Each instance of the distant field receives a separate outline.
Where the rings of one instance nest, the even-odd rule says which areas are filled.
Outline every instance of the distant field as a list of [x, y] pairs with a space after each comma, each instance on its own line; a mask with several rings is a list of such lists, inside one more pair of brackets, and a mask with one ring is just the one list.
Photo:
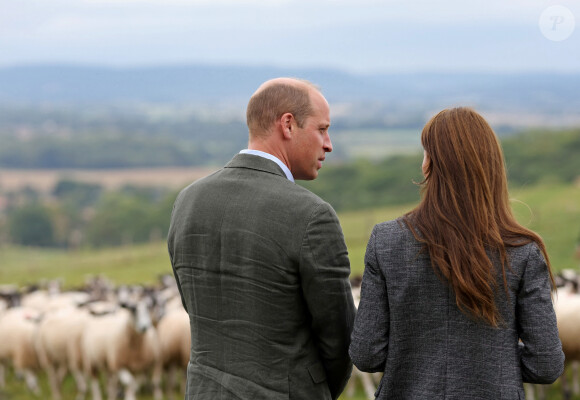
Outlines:
[[[100, 274], [120, 283], [142, 283], [156, 281], [158, 274], [171, 272], [165, 241], [147, 244], [98, 250], [84, 249], [67, 252], [63, 250], [10, 247], [0, 247], [0, 283], [25, 284], [35, 282], [43, 278], [64, 278], [67, 286], [84, 283], [86, 276]], [[542, 185], [512, 191], [513, 207], [520, 222], [540, 233], [545, 240], [554, 270], [558, 271], [567, 268], [578, 268], [579, 261], [574, 258], [574, 252], [580, 233], [580, 187], [569, 185]], [[410, 210], [414, 205], [379, 208], [370, 210], [339, 213], [348, 248], [353, 275], [361, 275], [364, 269], [363, 259], [367, 241], [374, 224], [397, 217]]]
[[406, 153], [420, 153], [422, 148], [420, 142], [421, 129], [394, 129], [384, 130], [370, 129], [366, 130], [362, 129], [331, 132], [331, 138], [335, 148], [340, 148], [348, 158], [357, 158], [361, 157], [369, 159], [382, 159], [387, 156]]
[[[510, 192], [513, 210], [519, 222], [525, 226], [539, 233], [545, 241], [554, 272], [564, 269], [579, 269], [580, 261], [575, 258], [575, 252], [576, 246], [580, 240], [580, 185], [539, 185], [534, 187], [514, 189]], [[393, 219], [412, 209], [414, 204], [404, 206], [390, 207], [354, 212], [343, 213], [339, 215], [349, 250], [353, 274], [363, 273], [364, 268], [363, 260], [367, 241], [375, 223]]]
[[68, 179], [82, 182], [98, 184], [108, 189], [115, 189], [125, 185], [148, 186], [157, 186], [175, 188], [181, 187], [212, 172], [217, 168], [200, 167], [190, 168], [180, 168], [173, 167], [169, 168], [118, 169], [90, 170], [66, 169], [55, 169], [51, 170], [43, 169], [0, 169], [0, 189], [5, 190], [18, 190], [28, 186], [42, 192], [51, 191], [57, 182], [63, 179]]
[[[50, 192], [58, 181], [65, 179], [98, 184], [108, 189], [115, 189], [125, 185], [148, 186], [157, 186], [173, 188], [179, 188], [216, 170], [219, 167], [191, 167], [185, 168], [170, 167], [164, 168], [106, 169], [0, 169], [0, 189], [6, 191], [14, 191], [26, 187], [30, 187], [44, 193]], [[374, 159], [381, 159], [389, 155], [405, 153], [417, 153], [421, 152], [420, 137], [420, 130], [404, 129], [393, 129], [391, 130], [358, 130], [336, 131], [331, 136], [335, 148], [339, 148], [348, 158], [364, 157]], [[333, 157], [329, 155], [329, 163]]]

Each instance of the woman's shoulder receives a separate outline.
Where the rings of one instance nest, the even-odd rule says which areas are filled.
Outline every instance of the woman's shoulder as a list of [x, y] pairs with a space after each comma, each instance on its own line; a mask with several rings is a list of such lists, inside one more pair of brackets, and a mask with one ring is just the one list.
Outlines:
[[398, 218], [382, 222], [379, 223], [375, 225], [375, 230], [383, 232], [397, 232], [401, 230], [402, 229], [406, 229], [406, 225], [402, 216]]
[[376, 225], [373, 230], [373, 234], [379, 238], [383, 239], [384, 238], [392, 241], [398, 239], [402, 240], [406, 240], [410, 239], [414, 237], [412, 233], [407, 224], [407, 222], [404, 217], [400, 217], [395, 219], [383, 222]]
[[507, 251], [509, 255], [510, 259], [512, 263], [525, 262], [532, 260], [535, 261], [544, 261], [544, 257], [541, 250], [539, 245], [534, 241], [530, 241], [524, 244], [516, 246], [511, 246], [507, 247]]

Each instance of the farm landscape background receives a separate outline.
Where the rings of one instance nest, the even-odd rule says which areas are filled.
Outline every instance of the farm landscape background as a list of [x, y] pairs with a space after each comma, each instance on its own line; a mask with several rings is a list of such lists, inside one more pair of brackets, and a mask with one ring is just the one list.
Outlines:
[[[415, 74], [360, 76], [329, 70], [286, 70], [270, 68], [182, 68], [126, 70], [62, 66], [0, 69], [0, 283], [23, 287], [58, 277], [67, 288], [82, 284], [88, 276], [103, 275], [117, 283], [154, 283], [160, 274], [171, 272], [164, 239], [174, 198], [179, 188], [219, 167], [245, 146], [248, 134], [243, 120], [246, 101], [262, 80], [281, 75], [300, 76], [320, 84], [330, 103], [332, 114], [331, 136], [335, 148], [316, 181], [301, 183], [331, 203], [338, 212], [348, 245], [353, 275], [362, 275], [365, 244], [374, 224], [401, 215], [418, 202], [421, 155], [418, 135], [430, 115], [447, 106], [472, 105], [490, 121], [503, 142], [514, 209], [520, 221], [544, 236], [555, 272], [579, 267], [575, 253], [580, 237], [580, 97], [580, 74]], [[22, 382], [12, 380], [0, 399], [29, 399]]]

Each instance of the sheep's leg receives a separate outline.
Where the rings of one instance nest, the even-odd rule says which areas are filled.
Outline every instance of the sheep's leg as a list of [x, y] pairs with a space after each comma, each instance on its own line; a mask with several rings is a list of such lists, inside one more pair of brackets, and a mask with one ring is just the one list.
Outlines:
[[546, 400], [546, 394], [545, 385], [539, 384], [524, 383], [525, 395], [526, 400], [536, 400], [536, 394], [537, 396], [537, 400]]
[[570, 400], [571, 398], [571, 392], [569, 387], [567, 378], [566, 373], [566, 368], [565, 368], [563, 373], [560, 378], [561, 381], [562, 397], [565, 400]]
[[40, 391], [37, 380], [36, 375], [31, 371], [27, 369], [23, 371], [23, 372], [26, 384], [29, 389], [34, 395], [39, 396], [40, 396]]
[[533, 384], [529, 383], [524, 383], [525, 399], [528, 400], [535, 400], [535, 388]]
[[116, 400], [117, 396], [118, 383], [119, 379], [118, 375], [115, 371], [111, 373], [107, 374], [107, 384], [108, 400]]
[[358, 376], [355, 372], [355, 368], [354, 366], [352, 374], [350, 378], [347, 383], [347, 385], [344, 392], [346, 398], [350, 398], [354, 397], [356, 385], [356, 377]]
[[87, 382], [84, 375], [79, 369], [75, 368], [70, 370], [72, 371], [71, 372], [75, 381], [77, 387], [77, 391], [76, 400], [82, 400], [85, 398], [87, 390]]
[[68, 371], [67, 366], [65, 365], [60, 365], [57, 371], [57, 377], [59, 385], [62, 385], [62, 383]]
[[[136, 400], [137, 395], [141, 389], [142, 386], [144, 381], [146, 381], [146, 377], [145, 374], [138, 374], [140, 375], [136, 376], [134, 381], [133, 388], [133, 392], [135, 397], [131, 400]], [[155, 383], [153, 381], [154, 395], [155, 400], [157, 400], [155, 392]], [[162, 394], [161, 397], [162, 399]]]
[[4, 365], [0, 362], [0, 389], [4, 389], [6, 385], [5, 376], [5, 369]]
[[49, 382], [49, 384], [53, 398], [53, 399], [58, 400], [62, 398], [60, 390], [60, 381], [55, 370], [53, 364], [47, 363], [45, 367]]
[[86, 396], [88, 385], [87, 386], [88, 375], [84, 373], [83, 368], [82, 362], [83, 358], [80, 349], [80, 343], [71, 343], [67, 349], [67, 353], [68, 367], [70, 372], [74, 379], [77, 389], [76, 400], [83, 400]]
[[573, 391], [574, 395], [576, 395], [580, 394], [579, 370], [579, 361], [574, 361], [571, 363], [572, 373], [572, 379]]
[[130, 372], [126, 369], [122, 369], [117, 375], [121, 382], [124, 387], [125, 396], [124, 397], [125, 400], [136, 400], [136, 394], [138, 387], [138, 382]]
[[186, 393], [187, 385], [187, 374], [185, 371], [184, 375], [180, 381], [181, 382], [180, 386], [181, 390], [180, 394], [184, 394]]
[[351, 377], [348, 382], [347, 385], [347, 390], [349, 391], [347, 397], [354, 397], [356, 389], [356, 384], [358, 380], [362, 378], [362, 372], [355, 367], [357, 366], [353, 366]]
[[176, 375], [176, 369], [174, 365], [170, 366], [167, 372], [167, 378], [166, 387], [167, 395], [169, 400], [174, 400], [175, 398], [176, 382], [177, 384]]
[[360, 375], [363, 387], [364, 390], [366, 395], [369, 400], [374, 400], [375, 396], [374, 395], [376, 388], [373, 383], [369, 374], [365, 373], [361, 373]]
[[102, 400], [102, 398], [98, 377], [92, 375], [91, 380], [91, 384], [92, 400]]
[[[169, 400], [174, 400], [175, 396], [175, 392], [182, 394], [186, 393], [185, 392], [186, 383], [187, 379], [186, 374], [181, 374], [182, 370], [183, 369], [179, 367], [174, 365], [169, 368], [168, 374], [168, 381], [167, 383]], [[178, 376], [180, 378], [178, 381]]]
[[535, 385], [538, 395], [538, 400], [546, 400], [547, 396], [546, 395], [546, 389], [545, 385], [541, 384], [537, 384], [539, 385]]
[[49, 384], [50, 389], [54, 400], [60, 400], [62, 396], [61, 395], [60, 388], [62, 381], [57, 373], [55, 365], [49, 360], [45, 348], [40, 343], [36, 343], [36, 349], [38, 360], [40, 365], [46, 372], [48, 378]]
[[153, 368], [152, 380], [153, 386], [153, 392], [154, 400], [160, 400], [163, 398], [163, 394], [161, 386], [163, 369], [161, 364], [160, 362], [156, 362]]
[[85, 359], [83, 363], [83, 367], [84, 375], [90, 384], [91, 388], [91, 394], [92, 400], [102, 400], [102, 396], [100, 388], [99, 375], [95, 369], [91, 367], [89, 361]]

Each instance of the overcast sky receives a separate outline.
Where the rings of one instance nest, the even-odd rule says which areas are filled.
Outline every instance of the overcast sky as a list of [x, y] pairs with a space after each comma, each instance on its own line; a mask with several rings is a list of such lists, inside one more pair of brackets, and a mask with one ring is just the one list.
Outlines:
[[[309, 0], [0, 0], [0, 66], [46, 63], [65, 63], [125, 66], [192, 64], [264, 65], [296, 67], [329, 67], [354, 72], [447, 71], [537, 71], [580, 72], [580, 0]], [[556, 5], [567, 7], [569, 14], [544, 16], [543, 29], [559, 35], [548, 37], [542, 32], [540, 20], [545, 10]], [[566, 34], [566, 29], [573, 32], [567, 39], [554, 42]]]

